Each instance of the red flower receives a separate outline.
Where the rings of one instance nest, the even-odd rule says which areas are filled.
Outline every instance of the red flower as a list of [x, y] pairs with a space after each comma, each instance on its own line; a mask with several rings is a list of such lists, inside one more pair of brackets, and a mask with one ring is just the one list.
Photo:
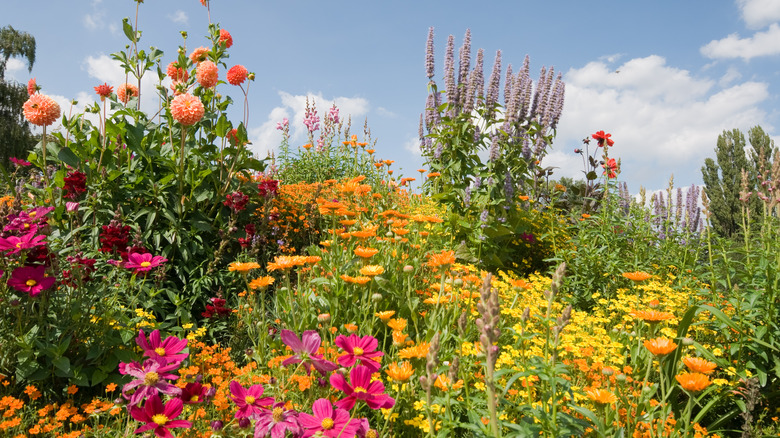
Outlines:
[[202, 316], [206, 318], [210, 318], [214, 316], [226, 316], [231, 313], [231, 309], [225, 307], [226, 302], [227, 301], [221, 298], [215, 297], [210, 299], [212, 305], [206, 305], [206, 311], [202, 312]]
[[49, 277], [45, 276], [45, 266], [40, 265], [38, 266], [25, 266], [17, 268], [12, 272], [11, 276], [7, 282], [8, 285], [21, 292], [26, 292], [32, 297], [39, 295], [42, 291], [51, 287], [55, 281], [54, 277]]
[[241, 84], [246, 80], [248, 73], [247, 69], [242, 65], [236, 65], [229, 69], [227, 75], [227, 79], [230, 84], [237, 86]]
[[136, 406], [130, 406], [130, 414], [136, 420], [146, 424], [133, 431], [137, 434], [152, 430], [157, 437], [172, 438], [175, 436], [167, 429], [178, 428], [192, 428], [192, 423], [185, 420], [175, 420], [182, 413], [183, 403], [179, 398], [170, 399], [164, 406], [158, 394], [155, 394], [148, 398], [142, 409]]
[[609, 179], [615, 178], [617, 177], [617, 173], [618, 167], [616, 160], [614, 158], [610, 158], [606, 164], [601, 166], [606, 169], [605, 170], [603, 174], [607, 174]]
[[260, 196], [265, 197], [271, 197], [275, 196], [278, 191], [278, 180], [263, 180], [258, 186]]
[[27, 89], [29, 97], [30, 96], [34, 94], [40, 89], [37, 85], [36, 80], [37, 79], [33, 78], [28, 81]]
[[116, 220], [112, 220], [109, 225], [102, 226], [99, 239], [101, 245], [100, 252], [117, 252], [123, 257], [127, 257], [127, 251], [131, 228], [127, 225], [123, 226]]
[[230, 48], [233, 44], [233, 40], [231, 34], [227, 31], [223, 29], [220, 29], [220, 33], [219, 42], [225, 44], [226, 48]]
[[605, 141], [608, 146], [613, 146], [614, 142], [611, 138], [610, 139], [611, 135], [610, 133], [606, 133], [602, 130], [592, 134], [592, 138], [597, 140], [598, 141], [598, 145], [599, 147], [604, 146]]
[[208, 388], [197, 382], [188, 382], [182, 390], [182, 393], [180, 397], [184, 404], [191, 404], [202, 403], [206, 400]]
[[233, 193], [226, 196], [226, 201], [223, 201], [223, 204], [231, 209], [233, 213], [237, 213], [245, 209], [246, 205], [249, 201], [249, 197], [241, 192], [238, 191]]
[[80, 194], [86, 192], [86, 175], [79, 171], [73, 171], [68, 173], [64, 180], [64, 189], [66, 193], [63, 197], [67, 199], [76, 200]]
[[96, 92], [100, 97], [102, 102], [103, 101], [104, 101], [106, 97], [109, 97], [113, 91], [113, 87], [112, 86], [108, 86], [107, 83], [103, 83], [105, 84], [101, 85], [94, 87], [94, 88]]

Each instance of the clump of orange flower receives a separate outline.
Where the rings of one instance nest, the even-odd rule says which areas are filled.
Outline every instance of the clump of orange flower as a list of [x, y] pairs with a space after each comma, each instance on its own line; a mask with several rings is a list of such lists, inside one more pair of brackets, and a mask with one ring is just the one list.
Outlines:
[[236, 271], [241, 273], [245, 273], [253, 269], [258, 269], [262, 266], [255, 262], [233, 262], [228, 266], [228, 270], [232, 272]]
[[23, 106], [23, 112], [24, 116], [29, 122], [39, 126], [48, 126], [55, 122], [59, 117], [61, 112], [59, 104], [50, 97], [39, 93], [37, 93], [30, 96]]
[[635, 282], [639, 282], [644, 281], [651, 278], [653, 276], [648, 273], [640, 271], [633, 272], [627, 272], [620, 274], [624, 277], [630, 280]]
[[399, 357], [403, 359], [419, 358], [423, 358], [427, 356], [430, 347], [430, 343], [424, 342], [420, 342], [419, 344], [402, 349], [399, 352]]
[[429, 255], [429, 259], [427, 265], [432, 268], [445, 267], [450, 265], [454, 263], [456, 259], [453, 250], [446, 251], [446, 250], [439, 253], [434, 253]]
[[400, 363], [394, 362], [390, 363], [385, 371], [390, 378], [398, 382], [404, 382], [408, 380], [413, 375], [414, 371], [411, 363], [407, 361], [404, 361]]
[[644, 341], [644, 345], [653, 355], [661, 357], [667, 355], [676, 349], [677, 345], [672, 340], [662, 337]]
[[653, 324], [663, 321], [673, 319], [674, 315], [668, 312], [650, 311], [645, 311], [635, 310], [630, 313], [631, 315], [648, 323]]
[[268, 271], [282, 270], [284, 271], [288, 270], [297, 266], [304, 266], [307, 262], [307, 257], [301, 256], [276, 256], [273, 262], [269, 263], [267, 267]]
[[707, 375], [696, 372], [691, 373], [685, 373], [675, 376], [676, 379], [682, 388], [690, 392], [698, 392], [703, 390], [709, 386], [712, 383]]
[[683, 362], [687, 368], [693, 372], [697, 373], [706, 374], [710, 374], [718, 367], [715, 363], [707, 361], [706, 359], [698, 357], [687, 357], [683, 359]]

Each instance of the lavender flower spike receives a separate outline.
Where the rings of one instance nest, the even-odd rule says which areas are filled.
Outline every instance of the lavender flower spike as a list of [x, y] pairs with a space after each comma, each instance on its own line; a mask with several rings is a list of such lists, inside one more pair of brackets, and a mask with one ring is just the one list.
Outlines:
[[426, 49], [426, 73], [428, 78], [432, 79], [435, 73], [434, 72], [434, 28], [430, 26], [429, 30]]

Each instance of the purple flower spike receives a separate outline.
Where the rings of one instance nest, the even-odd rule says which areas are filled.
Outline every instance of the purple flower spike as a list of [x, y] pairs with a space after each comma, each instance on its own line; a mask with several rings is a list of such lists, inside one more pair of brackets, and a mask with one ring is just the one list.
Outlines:
[[281, 338], [284, 343], [292, 349], [294, 355], [282, 362], [283, 367], [296, 363], [302, 363], [309, 375], [312, 366], [324, 376], [327, 373], [336, 369], [337, 365], [324, 359], [322, 355], [316, 354], [321, 344], [321, 339], [319, 335], [316, 331], [311, 330], [303, 332], [301, 340], [295, 333], [289, 330], [282, 330], [281, 334]]

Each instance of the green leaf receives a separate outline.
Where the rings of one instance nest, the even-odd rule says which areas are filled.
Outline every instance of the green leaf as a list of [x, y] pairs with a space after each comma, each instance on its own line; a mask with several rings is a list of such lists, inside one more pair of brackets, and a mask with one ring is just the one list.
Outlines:
[[70, 361], [67, 357], [61, 356], [60, 356], [53, 359], [52, 362], [55, 367], [60, 370], [67, 373], [70, 373]]
[[127, 17], [123, 19], [123, 29], [124, 33], [131, 42], [135, 42], [135, 33], [131, 24], [130, 25], [129, 17], [128, 19]]
[[66, 147], [59, 151], [58, 156], [59, 159], [66, 164], [72, 167], [78, 167], [80, 160], [73, 152], [70, 148]]
[[215, 132], [218, 137], [226, 137], [227, 133], [230, 128], [230, 123], [225, 115], [226, 114], [222, 114], [217, 122]]

